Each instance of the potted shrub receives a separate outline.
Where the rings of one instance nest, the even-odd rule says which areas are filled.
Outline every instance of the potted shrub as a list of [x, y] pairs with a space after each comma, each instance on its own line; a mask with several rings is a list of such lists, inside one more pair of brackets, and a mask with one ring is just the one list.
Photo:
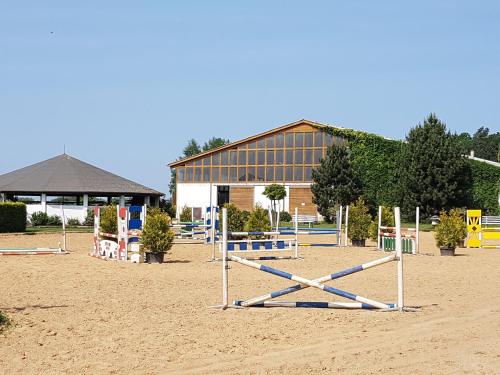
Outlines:
[[146, 254], [146, 262], [151, 263], [163, 263], [164, 259], [164, 254], [173, 246], [174, 234], [170, 228], [171, 220], [167, 214], [157, 209], [152, 209], [148, 214], [142, 231], [141, 242]]
[[353, 204], [349, 205], [349, 215], [348, 236], [351, 240], [353, 246], [365, 246], [365, 242], [369, 235], [369, 231], [370, 225], [372, 220], [364, 201], [362, 198], [358, 198], [358, 200]]
[[455, 249], [461, 240], [465, 238], [467, 234], [467, 230], [466, 225], [461, 215], [460, 210], [456, 209], [451, 209], [449, 214], [442, 210], [439, 217], [439, 224], [436, 226], [435, 235], [436, 242], [440, 249], [441, 256], [453, 256], [455, 253]]

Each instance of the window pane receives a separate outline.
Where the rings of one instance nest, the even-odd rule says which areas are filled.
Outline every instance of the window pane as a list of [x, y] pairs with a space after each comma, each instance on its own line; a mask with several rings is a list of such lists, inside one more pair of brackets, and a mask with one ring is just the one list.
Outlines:
[[329, 135], [330, 134], [325, 134], [325, 142], [326, 146], [329, 146], [333, 145], [333, 136]]
[[274, 151], [267, 151], [267, 159], [266, 163], [269, 165], [272, 164], [270, 165], [274, 164]]
[[196, 166], [201, 166], [202, 164], [202, 159], [198, 159], [194, 162]]
[[216, 166], [220, 165], [220, 153], [215, 153], [217, 154], [212, 155], [212, 165], [215, 165]]
[[219, 168], [212, 168], [212, 181], [215, 182], [219, 182]]
[[293, 154], [294, 154], [293, 150], [288, 150], [287, 148], [286, 153], [286, 164], [293, 164]]
[[303, 149], [296, 149], [295, 152], [295, 164], [302, 164], [303, 162]]
[[266, 181], [270, 181], [270, 182], [274, 181], [274, 167], [267, 167], [266, 170]]
[[293, 181], [293, 167], [289, 166], [287, 166], [286, 169], [285, 173], [286, 173], [285, 177], [285, 181]]
[[263, 150], [259, 150], [258, 152], [257, 150], [257, 164], [260, 165], [265, 165], [265, 153], [267, 153]]
[[227, 182], [228, 180], [228, 172], [229, 172], [227, 167], [222, 167], [221, 170], [221, 174], [220, 178], [221, 182]]
[[248, 149], [255, 149], [256, 147], [256, 142], [252, 142], [248, 144]]
[[314, 147], [323, 147], [323, 132], [319, 131], [318, 131], [314, 133]]
[[14, 195], [12, 198], [13, 201], [20, 202], [27, 204], [37, 204], [41, 203], [41, 195]]
[[255, 151], [250, 151], [249, 149], [248, 153], [248, 157], [247, 161], [249, 165], [254, 165], [255, 163]]
[[257, 147], [258, 149], [262, 149], [265, 148], [265, 139], [263, 138], [257, 141]]
[[242, 150], [238, 151], [239, 156], [239, 160], [238, 164], [240, 165], [244, 165], [248, 164], [246, 163], [247, 157], [246, 159], [247, 153], [247, 151], [240, 151]]
[[237, 158], [238, 156], [237, 151], [231, 150], [230, 153], [230, 165], [237, 165]]
[[313, 147], [313, 133], [309, 132], [310, 133], [305, 133], [305, 147]]
[[285, 137], [286, 141], [285, 141], [287, 149], [294, 146], [294, 134], [292, 133], [286, 133]]
[[314, 152], [314, 164], [320, 164], [322, 158], [323, 150], [321, 149], [315, 149]]
[[230, 182], [237, 182], [238, 180], [237, 168], [235, 167], [231, 167], [230, 170]]
[[185, 169], [183, 168], [177, 168], [176, 171], [176, 178], [177, 182], [184, 182], [185, 174]]
[[257, 181], [264, 181], [265, 179], [265, 167], [257, 167]]
[[246, 167], [241, 167], [241, 165], [238, 169], [238, 181], [242, 182], [246, 182]]
[[301, 166], [297, 166], [295, 167], [294, 168], [294, 181], [302, 181], [303, 179], [303, 167]]
[[271, 136], [266, 139], [266, 143], [268, 148], [274, 148], [274, 136]]
[[204, 168], [203, 169], [203, 182], [210, 182], [210, 173], [211, 169], [210, 167], [206, 167]]
[[295, 136], [295, 146], [296, 148], [303, 147], [304, 145], [304, 133], [296, 133]]
[[210, 166], [211, 164], [211, 157], [209, 156], [204, 158], [203, 159], [203, 165], [206, 166]]
[[304, 163], [307, 164], [312, 164], [313, 162], [313, 150], [311, 149], [305, 149], [304, 156]]
[[192, 182], [193, 178], [193, 168], [186, 168], [186, 178], [185, 182]]
[[275, 181], [283, 181], [284, 174], [284, 170], [283, 166], [277, 166], [275, 169]]
[[284, 135], [282, 134], [277, 134], [276, 137], [276, 141], [275, 139], [276, 144], [276, 148], [283, 148], [284, 146]]
[[311, 182], [312, 180], [312, 167], [310, 167], [306, 166], [304, 169], [304, 180], [307, 182]]
[[247, 180], [250, 181], [255, 181], [256, 176], [255, 175], [255, 167], [248, 167], [247, 170]]
[[221, 153], [221, 165], [228, 165], [228, 158], [229, 156], [227, 151], [225, 151]]
[[203, 168], [198, 167], [196, 168], [195, 169], [195, 182], [199, 182], [201, 181], [202, 169]]
[[276, 150], [276, 164], [279, 165], [283, 165], [284, 161], [283, 150]]

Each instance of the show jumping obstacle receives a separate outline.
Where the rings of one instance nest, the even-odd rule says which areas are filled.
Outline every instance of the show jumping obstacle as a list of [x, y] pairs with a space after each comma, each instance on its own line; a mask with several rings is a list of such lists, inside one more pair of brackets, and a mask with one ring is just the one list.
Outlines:
[[[396, 227], [388, 226], [382, 226], [382, 206], [379, 206], [378, 215], [377, 247], [379, 250], [390, 251], [395, 251], [396, 247]], [[401, 228], [402, 234], [401, 233], [402, 241], [401, 245], [403, 253], [414, 254], [418, 254], [419, 250], [419, 207], [416, 207], [416, 228]]]
[[467, 210], [467, 248], [500, 249], [500, 230], [500, 216], [482, 216], [482, 210]]
[[[140, 247], [139, 242], [143, 226], [146, 220], [147, 206], [143, 206], [117, 207], [118, 234], [100, 232], [100, 219], [101, 207], [94, 207], [94, 247], [90, 255], [101, 259], [110, 260], [130, 260], [136, 263], [140, 263]], [[129, 247], [131, 254], [129, 258]]]
[[[170, 225], [176, 234], [175, 238], [182, 241], [175, 241], [175, 243], [188, 244], [208, 244], [212, 243], [212, 238], [216, 237], [219, 224], [218, 215], [219, 210], [218, 207], [207, 207], [204, 214], [203, 222], [198, 222], [194, 221], [190, 222], [179, 222], [181, 223]], [[212, 229], [212, 217], [214, 217], [215, 227]]]
[[[223, 302], [221, 306], [223, 310], [229, 307], [304, 307], [327, 308], [370, 309], [398, 310], [403, 311], [404, 304], [403, 285], [403, 260], [401, 246], [400, 210], [396, 206], [395, 211], [397, 240], [396, 245], [396, 252], [392, 255], [312, 280], [261, 264], [229, 254], [228, 247], [227, 216], [227, 209], [222, 209], [223, 221], [222, 246], [223, 253], [222, 266], [223, 273], [222, 278], [223, 282], [222, 286]], [[393, 261], [397, 261], [398, 287], [398, 304], [383, 303], [323, 284], [327, 281], [336, 279], [387, 263]], [[295, 281], [299, 284], [246, 300], [237, 300], [229, 305], [228, 298], [229, 293], [228, 286], [228, 261], [232, 261], [279, 277]], [[275, 302], [269, 300], [302, 290], [309, 287], [316, 288], [335, 295], [349, 299], [356, 302], [345, 303], [339, 302]]]

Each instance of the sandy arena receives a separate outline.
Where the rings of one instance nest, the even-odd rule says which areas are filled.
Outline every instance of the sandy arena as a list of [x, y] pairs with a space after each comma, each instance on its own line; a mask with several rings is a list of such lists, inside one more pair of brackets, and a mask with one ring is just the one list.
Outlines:
[[[84, 374], [250, 374], [387, 373], [438, 374], [499, 374], [500, 368], [500, 250], [457, 249], [459, 257], [438, 257], [431, 233], [421, 233], [421, 256], [405, 255], [405, 305], [422, 307], [413, 312], [403, 313], [323, 309], [259, 308], [221, 311], [208, 308], [221, 302], [221, 263], [209, 263], [211, 247], [199, 245], [175, 245], [163, 265], [140, 265], [100, 260], [87, 255], [92, 245], [92, 234], [69, 234], [68, 238], [69, 256], [0, 256], [2, 294], [0, 300], [0, 309], [11, 317], [13, 324], [0, 338], [0, 370], [6, 374], [52, 374], [61, 373]], [[305, 277], [313, 278], [384, 256], [383, 252], [368, 248], [301, 248], [302, 259], [262, 262]], [[328, 283], [358, 294], [388, 302], [396, 302], [396, 262], [388, 264]], [[250, 298], [295, 283], [237, 264], [230, 264], [230, 300]], [[55, 246], [60, 239], [58, 235], [0, 235], [0, 247]], [[281, 298], [288, 301], [345, 301], [310, 288]]]

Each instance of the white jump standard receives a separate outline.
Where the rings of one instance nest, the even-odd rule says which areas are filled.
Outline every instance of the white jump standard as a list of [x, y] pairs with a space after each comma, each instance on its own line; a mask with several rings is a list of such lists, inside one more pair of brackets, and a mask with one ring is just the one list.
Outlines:
[[[223, 232], [222, 236], [223, 266], [223, 303], [221, 307], [225, 309], [229, 307], [304, 307], [327, 308], [370, 309], [378, 309], [391, 310], [396, 309], [403, 310], [403, 275], [400, 228], [400, 223], [399, 208], [395, 208], [395, 211], [398, 245], [395, 253], [387, 257], [373, 261], [338, 272], [334, 273], [312, 280], [274, 268], [232, 255], [228, 256], [227, 242], [227, 211], [223, 208]], [[327, 281], [336, 279], [387, 263], [397, 260], [398, 266], [398, 304], [393, 304], [380, 302], [342, 290], [329, 286], [323, 284]], [[298, 282], [299, 284], [263, 295], [243, 301], [239, 300], [235, 301], [230, 305], [228, 302], [228, 260], [280, 277]], [[309, 287], [317, 288], [331, 294], [337, 295], [351, 300], [356, 302], [345, 303], [339, 302], [285, 302], [281, 301], [275, 302], [269, 300], [302, 290]]]

